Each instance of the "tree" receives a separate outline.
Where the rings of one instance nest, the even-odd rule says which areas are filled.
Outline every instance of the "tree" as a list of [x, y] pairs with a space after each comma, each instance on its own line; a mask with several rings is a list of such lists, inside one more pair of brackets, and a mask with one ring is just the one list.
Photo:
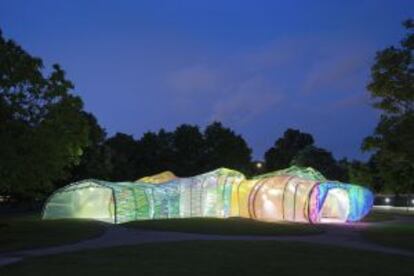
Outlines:
[[314, 140], [311, 134], [300, 132], [299, 130], [291, 129], [287, 129], [284, 133], [282, 137], [275, 141], [274, 146], [269, 149], [265, 154], [265, 158], [266, 168], [268, 171], [272, 171], [287, 168], [291, 162], [298, 153], [305, 148], [314, 144]]
[[173, 134], [173, 143], [174, 159], [175, 161], [172, 165], [173, 170], [177, 175], [184, 176], [190, 176], [202, 173], [204, 169], [205, 165], [206, 158], [205, 153], [205, 143], [203, 135], [197, 126], [193, 126], [184, 124], [177, 127]]
[[87, 146], [84, 150], [80, 163], [72, 169], [70, 179], [65, 179], [62, 185], [79, 180], [91, 178], [98, 179], [110, 179], [113, 173], [111, 157], [111, 151], [109, 147], [105, 145], [106, 133], [104, 129], [100, 127], [94, 115], [90, 113], [82, 112], [89, 125], [89, 142]]
[[132, 136], [122, 133], [116, 133], [112, 138], [107, 139], [104, 145], [109, 149], [110, 153], [110, 162], [112, 167], [112, 171], [110, 175], [109, 179], [113, 181], [134, 181], [137, 177], [138, 173], [137, 172], [137, 143]]
[[174, 164], [173, 137], [173, 133], [165, 131], [166, 130], [162, 129], [157, 133], [151, 132], [146, 132], [138, 142], [138, 151], [137, 158], [138, 156], [137, 164], [138, 162], [137, 171], [140, 177], [150, 175], [163, 171], [168, 170], [174, 170]]
[[364, 162], [354, 160], [348, 164], [349, 182], [361, 185], [367, 185], [375, 191], [378, 192], [384, 191], [384, 184], [378, 172], [377, 164], [376, 159], [375, 153], [366, 163]]
[[330, 152], [324, 149], [309, 145], [296, 154], [292, 161], [290, 165], [294, 165], [302, 167], [311, 167], [321, 172], [326, 178], [333, 180], [337, 180], [347, 182], [348, 180], [346, 167], [341, 166], [335, 159]]
[[41, 59], [33, 57], [13, 41], [4, 39], [0, 30], [0, 180], [0, 194], [10, 195], [19, 199], [34, 199], [44, 197], [46, 193], [52, 189], [54, 182], [67, 176], [72, 166], [78, 163], [83, 152], [83, 148], [88, 144], [88, 124], [86, 118], [82, 116], [83, 104], [80, 98], [70, 93], [73, 88], [72, 83], [65, 78], [65, 74], [59, 65], [53, 65], [51, 72], [47, 75], [43, 73], [44, 67]]
[[222, 167], [226, 167], [232, 169], [239, 170], [245, 173], [249, 173], [251, 168], [251, 150], [248, 146], [243, 137], [234, 133], [231, 129], [223, 127], [223, 125], [219, 122], [214, 122], [205, 128], [204, 135], [206, 146], [205, 152], [206, 156], [206, 171]]
[[382, 111], [380, 121], [373, 135], [366, 138], [363, 143], [362, 149], [366, 151], [372, 151], [375, 153], [379, 175], [384, 182], [386, 187], [390, 187], [395, 193], [409, 192], [414, 190], [414, 78], [414, 64], [413, 60], [414, 42], [414, 20], [407, 20], [404, 24], [407, 30], [408, 34], [401, 42], [399, 47], [389, 47], [377, 53], [374, 64], [371, 69], [371, 81], [367, 87], [371, 95], [374, 106]]

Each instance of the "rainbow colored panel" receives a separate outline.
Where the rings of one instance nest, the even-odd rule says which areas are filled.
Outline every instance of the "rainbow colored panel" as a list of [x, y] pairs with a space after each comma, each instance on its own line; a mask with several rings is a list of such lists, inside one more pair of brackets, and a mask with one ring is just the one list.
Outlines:
[[43, 219], [74, 218], [89, 218], [114, 223], [121, 223], [137, 220], [178, 218], [199, 217], [214, 217], [218, 218], [243, 217], [269, 222], [286, 221], [309, 223], [340, 223], [357, 221], [367, 215], [373, 205], [373, 194], [369, 189], [357, 185], [328, 181], [322, 174], [311, 168], [292, 167], [287, 169], [270, 173], [256, 177], [248, 180], [241, 172], [223, 168], [192, 177], [184, 178], [178, 178], [170, 172], [149, 176], [135, 182], [111, 182], [96, 180], [86, 180], [74, 183], [64, 187], [52, 194], [45, 204], [43, 214]]

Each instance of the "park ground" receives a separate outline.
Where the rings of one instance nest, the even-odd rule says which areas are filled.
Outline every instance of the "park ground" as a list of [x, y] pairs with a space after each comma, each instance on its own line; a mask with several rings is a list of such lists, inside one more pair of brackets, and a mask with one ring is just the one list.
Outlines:
[[311, 275], [413, 275], [414, 267], [414, 216], [377, 211], [372, 213], [361, 222], [347, 225], [314, 225], [291, 223], [266, 223], [237, 218], [225, 219], [186, 219], [143, 221], [119, 225], [111, 225], [89, 220], [62, 220], [42, 221], [38, 214], [1, 215], [0, 223], [0, 275], [114, 275], [115, 273], [149, 275], [228, 275], [232, 274], [245, 275], [297, 275], [302, 272]]

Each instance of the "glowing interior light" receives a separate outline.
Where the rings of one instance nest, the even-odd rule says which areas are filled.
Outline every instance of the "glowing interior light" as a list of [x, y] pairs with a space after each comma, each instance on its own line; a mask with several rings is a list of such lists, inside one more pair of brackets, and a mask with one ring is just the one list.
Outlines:
[[268, 192], [268, 194], [274, 196], [278, 196], [283, 194], [283, 191], [282, 190], [274, 189], [270, 189]]
[[386, 197], [388, 198], [385, 198], [385, 203], [390, 203], [390, 198]]
[[[358, 221], [368, 213], [372, 207], [373, 201], [373, 195], [371, 191], [361, 186], [328, 181], [322, 177], [320, 173], [310, 168], [300, 170], [295, 167], [266, 174], [248, 180], [241, 172], [223, 168], [206, 173], [186, 178], [177, 178], [170, 172], [146, 177], [134, 182], [111, 182], [95, 180], [86, 180], [77, 182], [64, 187], [52, 194], [45, 204], [43, 214], [43, 219], [74, 218], [86, 218], [106, 221], [112, 223], [122, 223], [137, 220], [200, 217], [207, 217], [226, 218], [235, 216], [275, 222], [282, 220], [286, 221], [318, 223], [336, 222], [349, 222]], [[386, 202], [391, 202], [387, 197]]]

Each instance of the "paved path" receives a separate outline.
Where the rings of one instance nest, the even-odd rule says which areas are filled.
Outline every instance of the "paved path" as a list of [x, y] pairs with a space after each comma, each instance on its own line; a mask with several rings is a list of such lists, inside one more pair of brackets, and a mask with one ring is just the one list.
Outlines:
[[[386, 247], [372, 243], [363, 239], [358, 230], [365, 227], [372, 226], [372, 223], [357, 223], [355, 224], [336, 226], [327, 225], [324, 233], [313, 235], [275, 236], [234, 236], [212, 235], [172, 232], [140, 230], [128, 228], [118, 225], [107, 225], [107, 230], [102, 236], [72, 244], [44, 248], [25, 250], [0, 254], [0, 266], [20, 261], [26, 257], [41, 256], [72, 252], [88, 249], [95, 249], [126, 245], [133, 245], [147, 243], [177, 241], [200, 240], [251, 240], [262, 241], [266, 240], [285, 241], [294, 241], [339, 246], [390, 254], [394, 254], [414, 257], [414, 253], [406, 250]], [[382, 223], [374, 223], [377, 225], [389, 223], [387, 221]], [[414, 221], [411, 217], [410, 221]]]

